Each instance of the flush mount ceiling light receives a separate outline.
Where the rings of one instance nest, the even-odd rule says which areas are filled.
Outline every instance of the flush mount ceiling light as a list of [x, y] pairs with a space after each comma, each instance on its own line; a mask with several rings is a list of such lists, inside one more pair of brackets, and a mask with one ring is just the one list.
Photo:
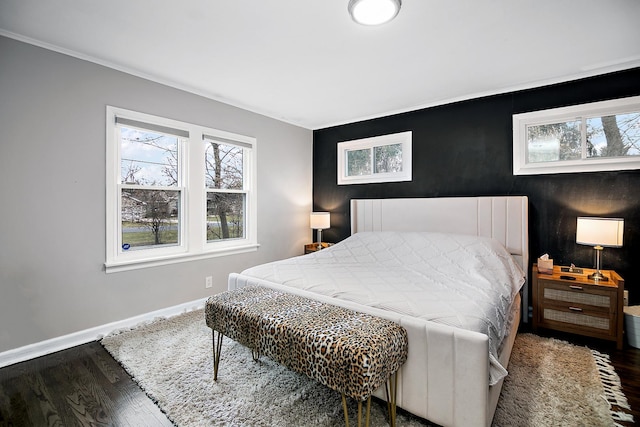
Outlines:
[[348, 6], [349, 13], [354, 21], [360, 24], [367, 25], [379, 25], [391, 21], [399, 12], [401, 5], [401, 0], [350, 0]]

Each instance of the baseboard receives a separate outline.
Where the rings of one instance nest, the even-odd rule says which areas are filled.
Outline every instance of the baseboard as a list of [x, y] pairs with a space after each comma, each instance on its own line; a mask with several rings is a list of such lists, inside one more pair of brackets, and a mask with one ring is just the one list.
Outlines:
[[201, 299], [144, 314], [66, 335], [58, 337], [10, 350], [0, 353], [0, 368], [66, 349], [100, 339], [107, 334], [115, 330], [132, 327], [140, 323], [160, 317], [171, 317], [185, 312], [203, 308], [207, 298]]

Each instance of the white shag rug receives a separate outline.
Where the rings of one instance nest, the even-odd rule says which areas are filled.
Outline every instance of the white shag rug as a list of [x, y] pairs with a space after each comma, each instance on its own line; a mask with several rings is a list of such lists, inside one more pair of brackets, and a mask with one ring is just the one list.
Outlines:
[[[213, 382], [212, 331], [205, 325], [204, 310], [196, 310], [167, 319], [158, 319], [131, 329], [114, 332], [102, 339], [102, 344], [177, 426], [344, 426], [344, 417], [339, 394], [264, 357], [258, 362], [253, 361], [250, 350], [227, 338], [223, 340], [222, 358], [217, 382]], [[493, 426], [615, 426], [617, 421], [633, 421], [623, 410], [629, 407], [620, 389], [619, 379], [608, 361], [608, 356], [558, 340], [542, 338], [529, 334], [522, 334], [517, 338], [495, 417]], [[371, 409], [371, 426], [386, 426], [386, 405], [373, 399]], [[428, 422], [402, 411], [397, 418], [397, 426], [429, 426]], [[350, 399], [351, 422], [355, 421], [356, 403]]]

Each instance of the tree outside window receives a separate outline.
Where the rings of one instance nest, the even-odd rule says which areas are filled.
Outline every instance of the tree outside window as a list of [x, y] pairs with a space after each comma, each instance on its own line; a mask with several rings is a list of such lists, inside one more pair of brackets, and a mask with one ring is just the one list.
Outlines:
[[206, 147], [205, 152], [205, 172], [207, 192], [207, 241], [240, 238], [244, 237], [245, 210], [246, 196], [244, 178], [244, 151], [242, 147], [223, 143], [213, 140], [205, 140]]
[[181, 191], [169, 188], [177, 188], [179, 183], [178, 152], [180, 137], [121, 126], [120, 131], [121, 157], [121, 230], [123, 250], [133, 250], [160, 245], [179, 245], [180, 209]]
[[338, 143], [338, 185], [384, 182], [410, 181], [412, 177], [412, 131], [398, 133], [342, 142]]

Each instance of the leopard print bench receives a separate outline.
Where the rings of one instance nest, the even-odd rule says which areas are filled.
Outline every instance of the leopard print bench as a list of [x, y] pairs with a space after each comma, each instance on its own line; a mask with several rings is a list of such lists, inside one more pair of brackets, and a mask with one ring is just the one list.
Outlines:
[[382, 385], [386, 386], [390, 425], [395, 426], [396, 404], [397, 372], [407, 359], [408, 341], [406, 330], [394, 322], [299, 296], [264, 287], [250, 286], [218, 294], [208, 299], [205, 310], [206, 323], [213, 331], [214, 382], [217, 378], [223, 334], [250, 348], [255, 359], [264, 355], [341, 393], [346, 426], [349, 422], [345, 395], [358, 400], [358, 426], [361, 425], [363, 401], [367, 401], [365, 425], [369, 424], [371, 394]]

